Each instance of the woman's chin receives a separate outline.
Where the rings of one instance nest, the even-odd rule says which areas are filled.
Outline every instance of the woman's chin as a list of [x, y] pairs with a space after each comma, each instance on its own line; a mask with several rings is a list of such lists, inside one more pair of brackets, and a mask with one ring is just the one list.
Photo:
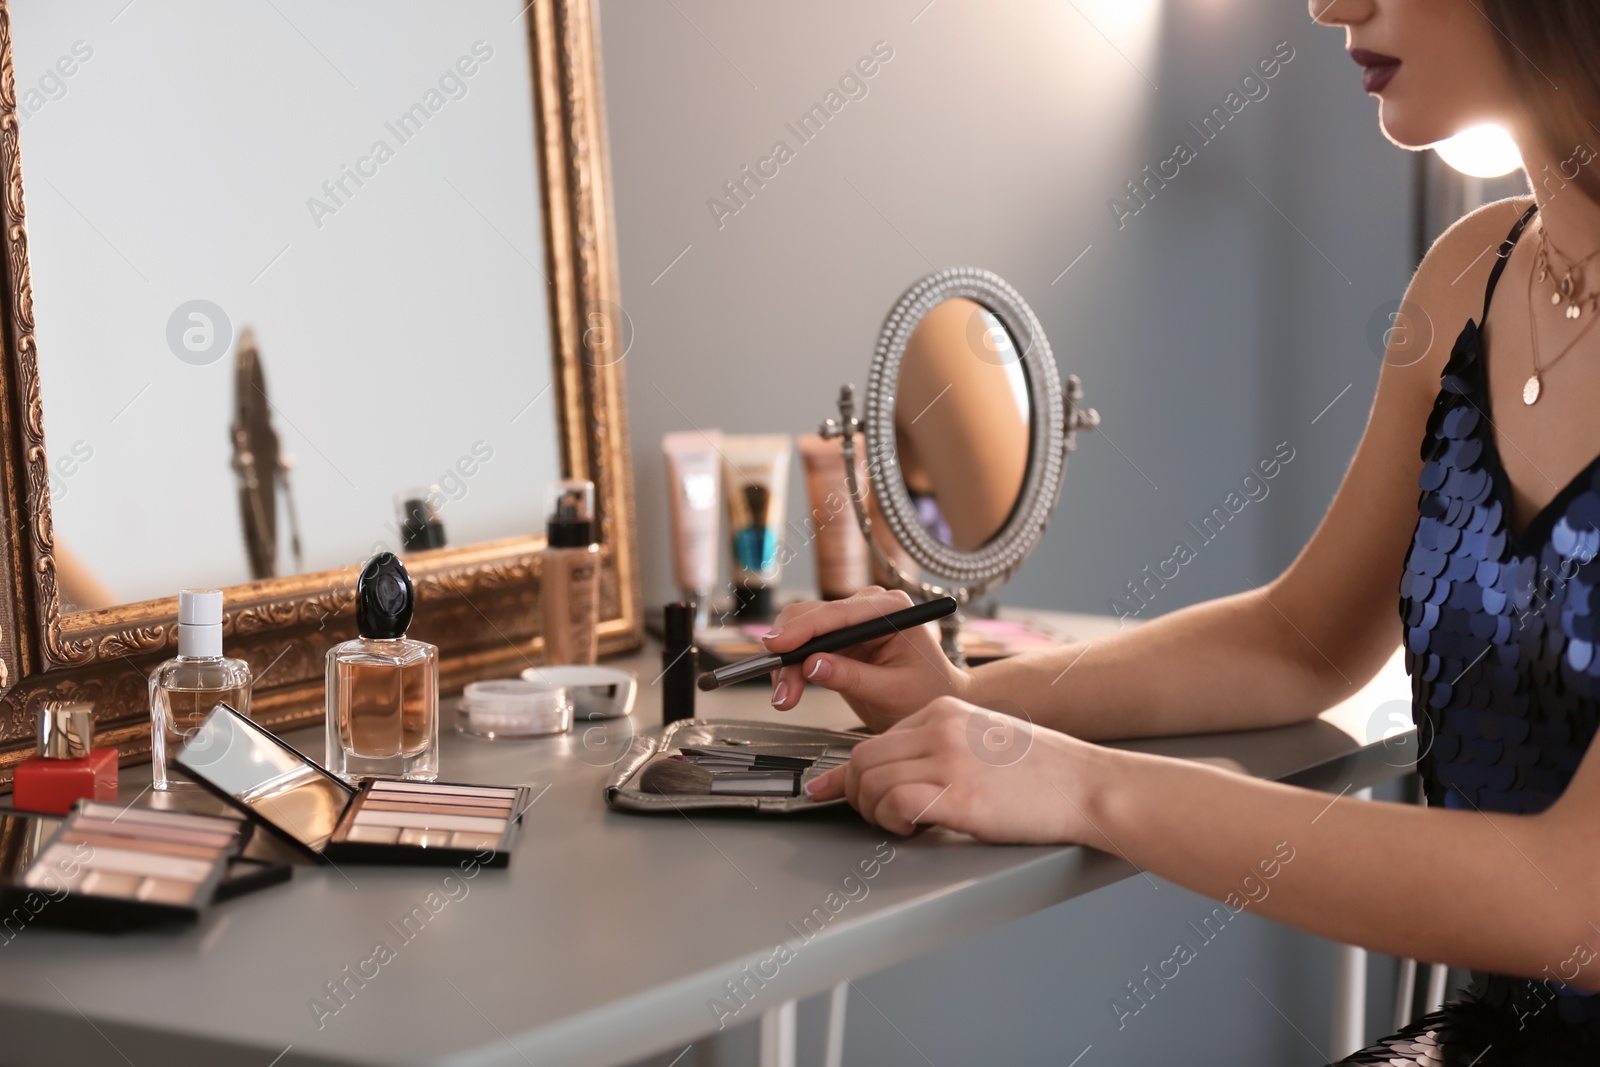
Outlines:
[[1381, 129], [1386, 138], [1399, 147], [1412, 150], [1424, 149], [1451, 135], [1452, 131], [1430, 117], [1419, 116], [1399, 102], [1380, 97], [1379, 121]]

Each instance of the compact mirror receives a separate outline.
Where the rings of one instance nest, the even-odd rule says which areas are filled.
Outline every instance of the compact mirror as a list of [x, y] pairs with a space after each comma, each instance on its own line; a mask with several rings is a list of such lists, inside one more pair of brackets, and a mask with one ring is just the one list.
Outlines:
[[[881, 331], [867, 382], [864, 417], [857, 417], [854, 386], [841, 389], [838, 419], [827, 419], [821, 433], [843, 438], [845, 467], [857, 516], [870, 545], [879, 578], [924, 599], [950, 594], [964, 604], [1004, 581], [1036, 545], [1055, 506], [1076, 432], [1097, 426], [1098, 413], [1084, 406], [1081, 383], [1072, 375], [1063, 386], [1045, 335], [1028, 305], [1006, 282], [987, 270], [963, 267], [941, 270], [915, 283], [892, 308]], [[961, 663], [958, 617], [945, 622], [945, 651]], [[862, 435], [866, 453], [866, 481], [856, 478], [855, 435]]]
[[273, 735], [224, 704], [218, 704], [184, 742], [177, 763], [194, 780], [250, 809], [282, 834], [315, 853], [321, 850], [333, 833], [355, 791]]

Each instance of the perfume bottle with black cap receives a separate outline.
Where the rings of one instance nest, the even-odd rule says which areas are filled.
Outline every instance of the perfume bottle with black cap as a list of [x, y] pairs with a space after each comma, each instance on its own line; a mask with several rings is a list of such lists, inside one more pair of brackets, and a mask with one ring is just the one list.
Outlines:
[[444, 498], [437, 485], [408, 490], [396, 496], [395, 501], [402, 553], [409, 553], [445, 547], [447, 543], [444, 525], [440, 516], [439, 504]]
[[438, 651], [436, 646], [405, 637], [414, 612], [415, 592], [405, 566], [392, 552], [381, 552], [369, 559], [358, 576], [356, 598], [357, 638], [331, 648], [327, 656], [326, 761], [329, 769], [347, 780], [375, 777], [433, 781], [438, 774]]

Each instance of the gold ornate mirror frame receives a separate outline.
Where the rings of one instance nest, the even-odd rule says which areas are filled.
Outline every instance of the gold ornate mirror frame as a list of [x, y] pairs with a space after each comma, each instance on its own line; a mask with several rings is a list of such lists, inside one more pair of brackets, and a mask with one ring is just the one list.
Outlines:
[[[7, 511], [0, 554], [0, 785], [8, 785], [14, 765], [32, 752], [35, 712], [49, 700], [92, 701], [96, 707], [97, 744], [117, 746], [125, 762], [150, 751], [146, 674], [176, 648], [176, 597], [63, 615], [58, 591], [25, 217], [9, 4], [0, 0], [0, 314], [4, 351], [0, 366], [0, 477]], [[553, 382], [563, 476], [594, 480], [602, 539], [601, 650], [609, 653], [638, 646], [642, 629], [623, 373], [623, 340], [595, 17], [591, 0], [537, 0], [527, 11], [554, 366]], [[441, 647], [441, 686], [449, 692], [478, 677], [511, 675], [539, 661], [538, 604], [542, 536], [529, 536], [414, 554], [406, 558], [420, 597], [414, 636]], [[348, 568], [248, 583], [228, 589], [224, 631], [227, 653], [248, 660], [256, 679], [251, 717], [277, 731], [321, 722], [327, 648], [354, 635], [353, 590], [358, 561]]]

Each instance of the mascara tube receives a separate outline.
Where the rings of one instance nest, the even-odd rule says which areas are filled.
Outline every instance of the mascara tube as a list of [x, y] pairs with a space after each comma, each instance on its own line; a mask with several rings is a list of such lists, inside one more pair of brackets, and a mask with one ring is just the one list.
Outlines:
[[694, 717], [698, 669], [698, 651], [694, 644], [694, 608], [682, 601], [665, 606], [662, 688], [662, 725]]

